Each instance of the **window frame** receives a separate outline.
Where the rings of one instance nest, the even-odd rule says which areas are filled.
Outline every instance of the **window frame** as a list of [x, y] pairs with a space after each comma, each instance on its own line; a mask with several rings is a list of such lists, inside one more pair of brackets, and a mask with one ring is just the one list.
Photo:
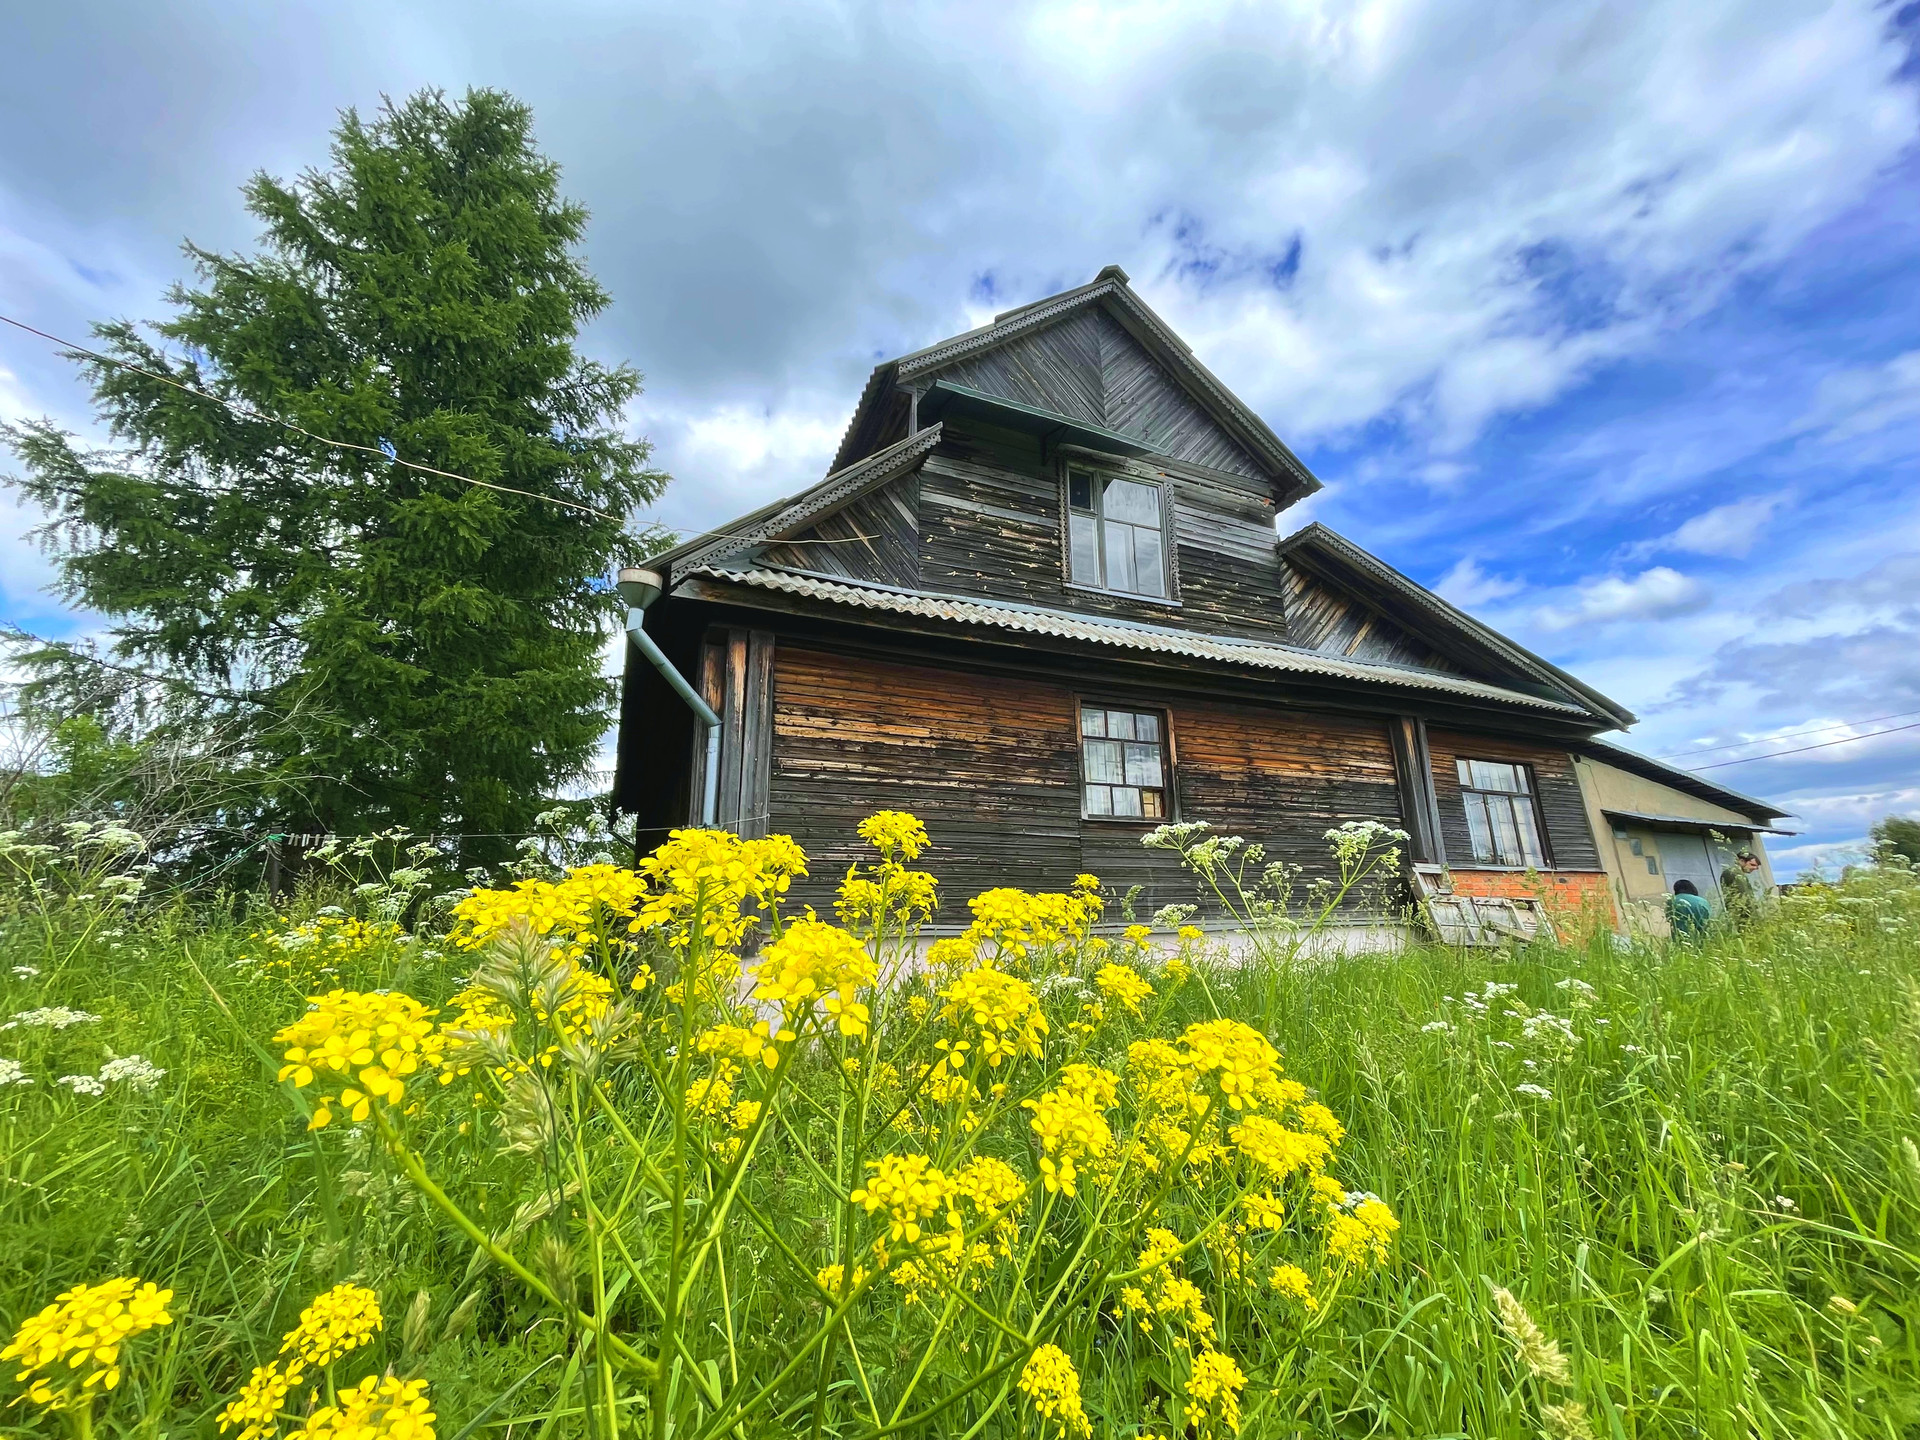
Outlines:
[[[1149, 828], [1175, 821], [1178, 817], [1177, 754], [1170, 712], [1165, 706], [1095, 696], [1078, 696], [1074, 707], [1074, 732], [1076, 744], [1076, 782], [1080, 817], [1083, 822], [1106, 823]], [[1089, 738], [1084, 731], [1084, 715], [1088, 709], [1106, 712], [1121, 711], [1135, 715], [1153, 715], [1159, 723], [1162, 775], [1163, 814], [1159, 816], [1103, 814], [1089, 811], [1087, 804], [1087, 778], [1085, 741]]]
[[[1541, 805], [1536, 771], [1532, 764], [1524, 760], [1481, 756], [1455, 755], [1455, 776], [1460, 794], [1462, 819], [1465, 824], [1470, 854], [1475, 849], [1473, 824], [1467, 796], [1474, 795], [1486, 798], [1497, 797], [1511, 803], [1525, 799], [1540, 859], [1537, 865], [1525, 861], [1525, 845], [1520, 844], [1522, 863], [1510, 864], [1498, 859], [1498, 839], [1489, 833], [1494, 859], [1481, 860], [1476, 853], [1471, 863], [1474, 868], [1521, 871], [1529, 870], [1550, 871], [1554, 866], [1550, 837]], [[1461, 770], [1475, 762], [1507, 767], [1517, 772], [1526, 787], [1525, 793], [1485, 789], [1469, 784]]]
[[[1068, 452], [1058, 458], [1061, 575], [1066, 588], [1166, 608], [1180, 608], [1176, 539], [1173, 525], [1172, 480], [1164, 475], [1144, 475], [1107, 457], [1105, 460]], [[1162, 594], [1115, 588], [1104, 583], [1106, 566], [1105, 529], [1108, 519], [1103, 508], [1087, 512], [1076, 511], [1072, 501], [1072, 480], [1075, 472], [1086, 473], [1097, 487], [1108, 480], [1122, 480], [1154, 490], [1161, 550]], [[1075, 576], [1073, 556], [1073, 516], [1090, 513], [1095, 522], [1102, 583], [1093, 583]], [[1133, 528], [1148, 528], [1129, 521], [1115, 521]], [[1097, 498], [1104, 499], [1103, 488]]]

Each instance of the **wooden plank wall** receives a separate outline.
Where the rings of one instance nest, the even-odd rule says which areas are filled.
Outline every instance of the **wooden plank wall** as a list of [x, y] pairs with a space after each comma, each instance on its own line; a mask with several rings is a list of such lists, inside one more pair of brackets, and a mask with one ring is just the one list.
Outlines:
[[1100, 309], [1083, 309], [1052, 325], [946, 367], [940, 375], [974, 389], [1099, 425], [1144, 440], [1156, 453], [1259, 480], [1263, 489], [1271, 484], [1260, 464], [1197, 403], [1112, 316]]
[[1286, 614], [1293, 643], [1324, 652], [1362, 659], [1414, 665], [1450, 673], [1463, 673], [1462, 667], [1389, 619], [1345, 587], [1337, 586], [1289, 561], [1282, 561]]
[[974, 423], [948, 421], [941, 446], [920, 471], [920, 571], [925, 588], [1122, 617], [1159, 625], [1284, 642], [1287, 638], [1281, 563], [1274, 552], [1273, 508], [1262, 487], [1237, 484], [1231, 476], [1201, 476], [1160, 471], [1173, 487], [1177, 608], [1068, 586], [1061, 540], [1061, 497], [1057, 466], [1044, 458], [1037, 438]]
[[[1139, 913], [1205, 898], [1171, 855], [1139, 846], [1148, 824], [1081, 820], [1075, 689], [1063, 684], [974, 674], [922, 664], [839, 655], [789, 642], [776, 652], [771, 828], [793, 834], [810, 855], [812, 875], [796, 898], [826, 910], [845, 867], [866, 854], [853, 832], [859, 820], [881, 808], [908, 809], [925, 820], [935, 847], [924, 862], [942, 881], [943, 921], [964, 923], [966, 898], [996, 884], [1059, 890], [1088, 870], [1117, 890], [1142, 885]], [[1323, 832], [1347, 820], [1372, 818], [1399, 825], [1401, 813], [1386, 722], [1171, 698], [1158, 705], [1170, 713], [1180, 817], [1203, 820], [1269, 846], [1269, 858], [1302, 865], [1310, 879], [1331, 873]], [[1153, 707], [1154, 696], [1087, 691], [1088, 698]]]
[[1587, 871], [1602, 868], [1571, 756], [1566, 750], [1523, 741], [1436, 730], [1427, 732], [1447, 863], [1455, 869], [1474, 869], [1473, 853], [1458, 776], [1457, 760], [1463, 758], [1525, 763], [1531, 766], [1552, 869]]
[[761, 557], [767, 563], [913, 589], [920, 584], [919, 477], [916, 472], [860, 497], [782, 542], [767, 546]]
[[[772, 708], [775, 637], [770, 631], [733, 627], [711, 631], [701, 649], [700, 683], [703, 696], [722, 719], [716, 823], [750, 838], [766, 834], [772, 755]], [[688, 823], [700, 823], [705, 793], [706, 727], [696, 724], [693, 729]]]

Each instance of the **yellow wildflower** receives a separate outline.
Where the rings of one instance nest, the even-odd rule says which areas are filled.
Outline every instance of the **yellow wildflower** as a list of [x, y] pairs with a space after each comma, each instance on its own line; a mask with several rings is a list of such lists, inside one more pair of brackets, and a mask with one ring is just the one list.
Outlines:
[[864, 945], [847, 930], [813, 919], [795, 921], [764, 952], [754, 969], [758, 980], [754, 998], [782, 1005], [787, 1025], [795, 1029], [817, 1001], [835, 1021], [842, 1035], [857, 1038], [866, 1035], [871, 1015], [867, 1005], [856, 999], [859, 989], [872, 985], [877, 978], [877, 966]]
[[909, 812], [882, 810], [862, 820], [857, 827], [857, 833], [887, 859], [897, 857], [904, 861], [916, 860], [929, 842], [924, 824]]
[[926, 959], [929, 966], [936, 970], [957, 970], [973, 964], [976, 952], [974, 942], [964, 937], [948, 937], [933, 941], [928, 948]]
[[851, 1281], [846, 1283], [846, 1273], [842, 1264], [836, 1262], [823, 1267], [815, 1273], [815, 1284], [829, 1296], [837, 1300], [844, 1297], [845, 1293], [857, 1289], [870, 1278], [870, 1272], [864, 1267], [857, 1265], [853, 1268]]
[[747, 841], [727, 831], [682, 829], [640, 863], [640, 868], [657, 886], [628, 928], [637, 931], [664, 926], [672, 947], [684, 950], [690, 943], [696, 919], [707, 946], [724, 951], [737, 947], [754, 918], [742, 912], [743, 905], [773, 907], [788, 890], [793, 878], [807, 874], [804, 853], [791, 838], [780, 834]]
[[1239, 1428], [1239, 1395], [1246, 1385], [1246, 1377], [1238, 1365], [1229, 1357], [1218, 1351], [1206, 1350], [1196, 1355], [1185, 1388], [1188, 1399], [1203, 1421], [1218, 1419], [1236, 1433]]
[[[366, 1121], [373, 1103], [398, 1104], [405, 1093], [404, 1077], [440, 1063], [448, 1037], [435, 1031], [432, 1021], [436, 1013], [402, 992], [365, 993], [336, 990], [310, 998], [310, 1010], [274, 1035], [274, 1043], [287, 1045], [278, 1077], [304, 1089], [320, 1078], [330, 1090], [321, 1094], [309, 1128], [319, 1128], [329, 1123], [334, 1102], [346, 1107], [355, 1123]], [[336, 1095], [329, 1087], [348, 1079]]]
[[1061, 1436], [1090, 1436], [1090, 1424], [1082, 1406], [1079, 1377], [1069, 1358], [1057, 1345], [1047, 1344], [1034, 1351], [1022, 1371], [1018, 1386], [1040, 1416]]
[[1305, 1272], [1295, 1265], [1282, 1264], [1275, 1267], [1269, 1277], [1269, 1283], [1277, 1292], [1301, 1305], [1310, 1312], [1318, 1308], [1309, 1279]]
[[1152, 986], [1129, 965], [1110, 963], [1100, 967], [1095, 976], [1095, 984], [1104, 996], [1125, 1006], [1128, 1011], [1136, 1015], [1140, 1014], [1142, 1003], [1153, 995]]
[[1263, 1102], [1271, 1104], [1280, 1073], [1278, 1053], [1259, 1032], [1243, 1022], [1226, 1018], [1189, 1025], [1182, 1036], [1186, 1064], [1199, 1074], [1216, 1074], [1223, 1099], [1235, 1110], [1260, 1108]]
[[889, 1240], [911, 1244], [921, 1240], [922, 1223], [943, 1212], [949, 1212], [949, 1224], [957, 1229], [960, 1220], [951, 1211], [952, 1186], [943, 1172], [932, 1165], [930, 1157], [922, 1154], [891, 1154], [869, 1164], [876, 1173], [864, 1186], [851, 1192], [849, 1199], [870, 1214], [885, 1210], [889, 1223]]
[[305, 1377], [305, 1363], [296, 1358], [283, 1369], [278, 1361], [254, 1368], [249, 1379], [235, 1399], [216, 1416], [217, 1427], [223, 1432], [235, 1426], [243, 1427], [235, 1440], [259, 1440], [277, 1434], [283, 1413], [288, 1409], [287, 1396]]
[[1123, 937], [1127, 942], [1137, 945], [1143, 945], [1148, 939], [1151, 932], [1149, 926], [1141, 924], [1130, 924], [1123, 933]]
[[1031, 1126], [1043, 1150], [1039, 1165], [1045, 1187], [1051, 1192], [1063, 1192], [1071, 1197], [1077, 1194], [1078, 1164], [1104, 1155], [1112, 1144], [1111, 1130], [1088, 1094], [1063, 1087], [1046, 1092], [1036, 1099], [1023, 1102], [1024, 1107], [1034, 1112]]
[[942, 1019], [969, 1021], [978, 1035], [981, 1053], [994, 1068], [1007, 1059], [1025, 1055], [1039, 1059], [1042, 1040], [1049, 1028], [1034, 991], [1027, 982], [986, 965], [963, 974], [938, 993], [943, 1001]]
[[16, 1380], [28, 1384], [27, 1401], [55, 1411], [89, 1407], [97, 1394], [117, 1388], [121, 1377], [120, 1350], [125, 1341], [152, 1328], [173, 1323], [168, 1307], [174, 1293], [133, 1277], [116, 1277], [91, 1286], [82, 1284], [59, 1294], [53, 1302], [24, 1321], [0, 1355], [0, 1360], [18, 1361]]
[[1249, 1116], [1229, 1129], [1229, 1137], [1238, 1149], [1273, 1180], [1283, 1180], [1301, 1170], [1320, 1171], [1331, 1156], [1331, 1146], [1323, 1136], [1289, 1130], [1268, 1116]]
[[426, 1394], [427, 1380], [369, 1376], [339, 1393], [337, 1404], [319, 1407], [286, 1440], [434, 1440], [433, 1414]]
[[1399, 1222], [1386, 1205], [1375, 1196], [1362, 1196], [1351, 1208], [1331, 1211], [1327, 1221], [1324, 1238], [1330, 1261], [1339, 1265], [1385, 1264], [1393, 1235], [1399, 1228]]
[[320, 1368], [368, 1343], [375, 1332], [383, 1329], [383, 1319], [375, 1291], [345, 1282], [318, 1296], [301, 1313], [297, 1326], [285, 1336], [280, 1353], [295, 1352], [300, 1360]]
[[1182, 925], [1176, 932], [1176, 938], [1183, 943], [1189, 943], [1204, 940], [1204, 931], [1198, 927], [1190, 925]]

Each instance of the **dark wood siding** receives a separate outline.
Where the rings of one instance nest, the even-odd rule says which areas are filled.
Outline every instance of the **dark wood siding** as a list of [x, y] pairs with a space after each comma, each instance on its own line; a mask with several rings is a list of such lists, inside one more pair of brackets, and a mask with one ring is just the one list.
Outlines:
[[853, 501], [779, 543], [768, 546], [761, 557], [767, 563], [914, 589], [920, 584], [919, 476], [907, 475]]
[[920, 471], [920, 557], [922, 584], [929, 589], [1130, 618], [1160, 625], [1285, 642], [1282, 564], [1274, 552], [1273, 506], [1263, 493], [1243, 486], [1230, 477], [1159, 469], [1157, 477], [1170, 485], [1178, 607], [1131, 600], [1067, 585], [1061, 537], [1061, 500], [1057, 468], [1034, 437], [975, 423], [947, 422], [943, 442]]
[[1293, 643], [1324, 652], [1362, 659], [1405, 664], [1460, 674], [1461, 667], [1394, 622], [1349, 589], [1334, 584], [1291, 563], [1282, 561], [1287, 624]]
[[1139, 845], [1149, 825], [1081, 819], [1076, 703], [1081, 698], [1166, 711], [1172, 736], [1178, 813], [1267, 846], [1269, 859], [1301, 865], [1308, 881], [1332, 874], [1323, 832], [1350, 819], [1375, 819], [1398, 825], [1402, 813], [1386, 721], [1154, 697], [1135, 688], [1120, 694], [1043, 681], [992, 676], [927, 664], [838, 654], [788, 641], [776, 649], [771, 827], [793, 835], [808, 852], [812, 875], [795, 898], [825, 909], [846, 866], [866, 855], [853, 830], [861, 818], [881, 808], [909, 809], [927, 824], [934, 847], [923, 863], [942, 880], [942, 922], [965, 923], [965, 899], [995, 884], [1058, 890], [1089, 870], [1116, 891], [1144, 886], [1136, 908], [1143, 919], [1161, 905], [1205, 899], [1172, 855]]
[[977, 390], [1109, 428], [1145, 441], [1155, 453], [1247, 477], [1264, 493], [1271, 487], [1263, 469], [1113, 317], [1100, 309], [1082, 309], [1049, 326], [943, 368], [940, 376]]
[[1465, 757], [1530, 765], [1540, 814], [1544, 822], [1551, 868], [1569, 870], [1600, 870], [1599, 856], [1569, 752], [1527, 742], [1430, 729], [1429, 738], [1435, 788], [1447, 861], [1454, 868], [1473, 868], [1475, 863], [1458, 776], [1457, 761]]

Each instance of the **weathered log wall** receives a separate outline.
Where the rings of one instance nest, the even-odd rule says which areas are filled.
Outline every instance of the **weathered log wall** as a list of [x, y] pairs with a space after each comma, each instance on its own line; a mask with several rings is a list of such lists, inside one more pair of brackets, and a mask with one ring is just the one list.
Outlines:
[[1457, 761], [1462, 758], [1525, 763], [1531, 769], [1551, 870], [1597, 871], [1602, 868], [1571, 756], [1566, 750], [1522, 741], [1429, 729], [1429, 745], [1447, 862], [1451, 867], [1476, 868], [1458, 776]]
[[[1119, 891], [1143, 885], [1138, 912], [1201, 898], [1172, 855], [1139, 845], [1151, 823], [1081, 819], [1076, 690], [1068, 685], [829, 652], [782, 642], [775, 659], [773, 764], [769, 792], [770, 828], [795, 835], [811, 857], [812, 877], [798, 897], [824, 909], [848, 864], [867, 857], [853, 830], [861, 818], [882, 808], [908, 809], [925, 820], [936, 849], [923, 862], [941, 878], [945, 921], [964, 922], [966, 898], [996, 884], [1059, 890], [1088, 870]], [[1266, 845], [1269, 859], [1302, 865], [1308, 880], [1330, 873], [1324, 831], [1354, 818], [1400, 824], [1399, 799], [1386, 721], [1155, 697], [1131, 689], [1120, 697], [1092, 690], [1085, 699], [1165, 710], [1170, 720], [1176, 813]]]

